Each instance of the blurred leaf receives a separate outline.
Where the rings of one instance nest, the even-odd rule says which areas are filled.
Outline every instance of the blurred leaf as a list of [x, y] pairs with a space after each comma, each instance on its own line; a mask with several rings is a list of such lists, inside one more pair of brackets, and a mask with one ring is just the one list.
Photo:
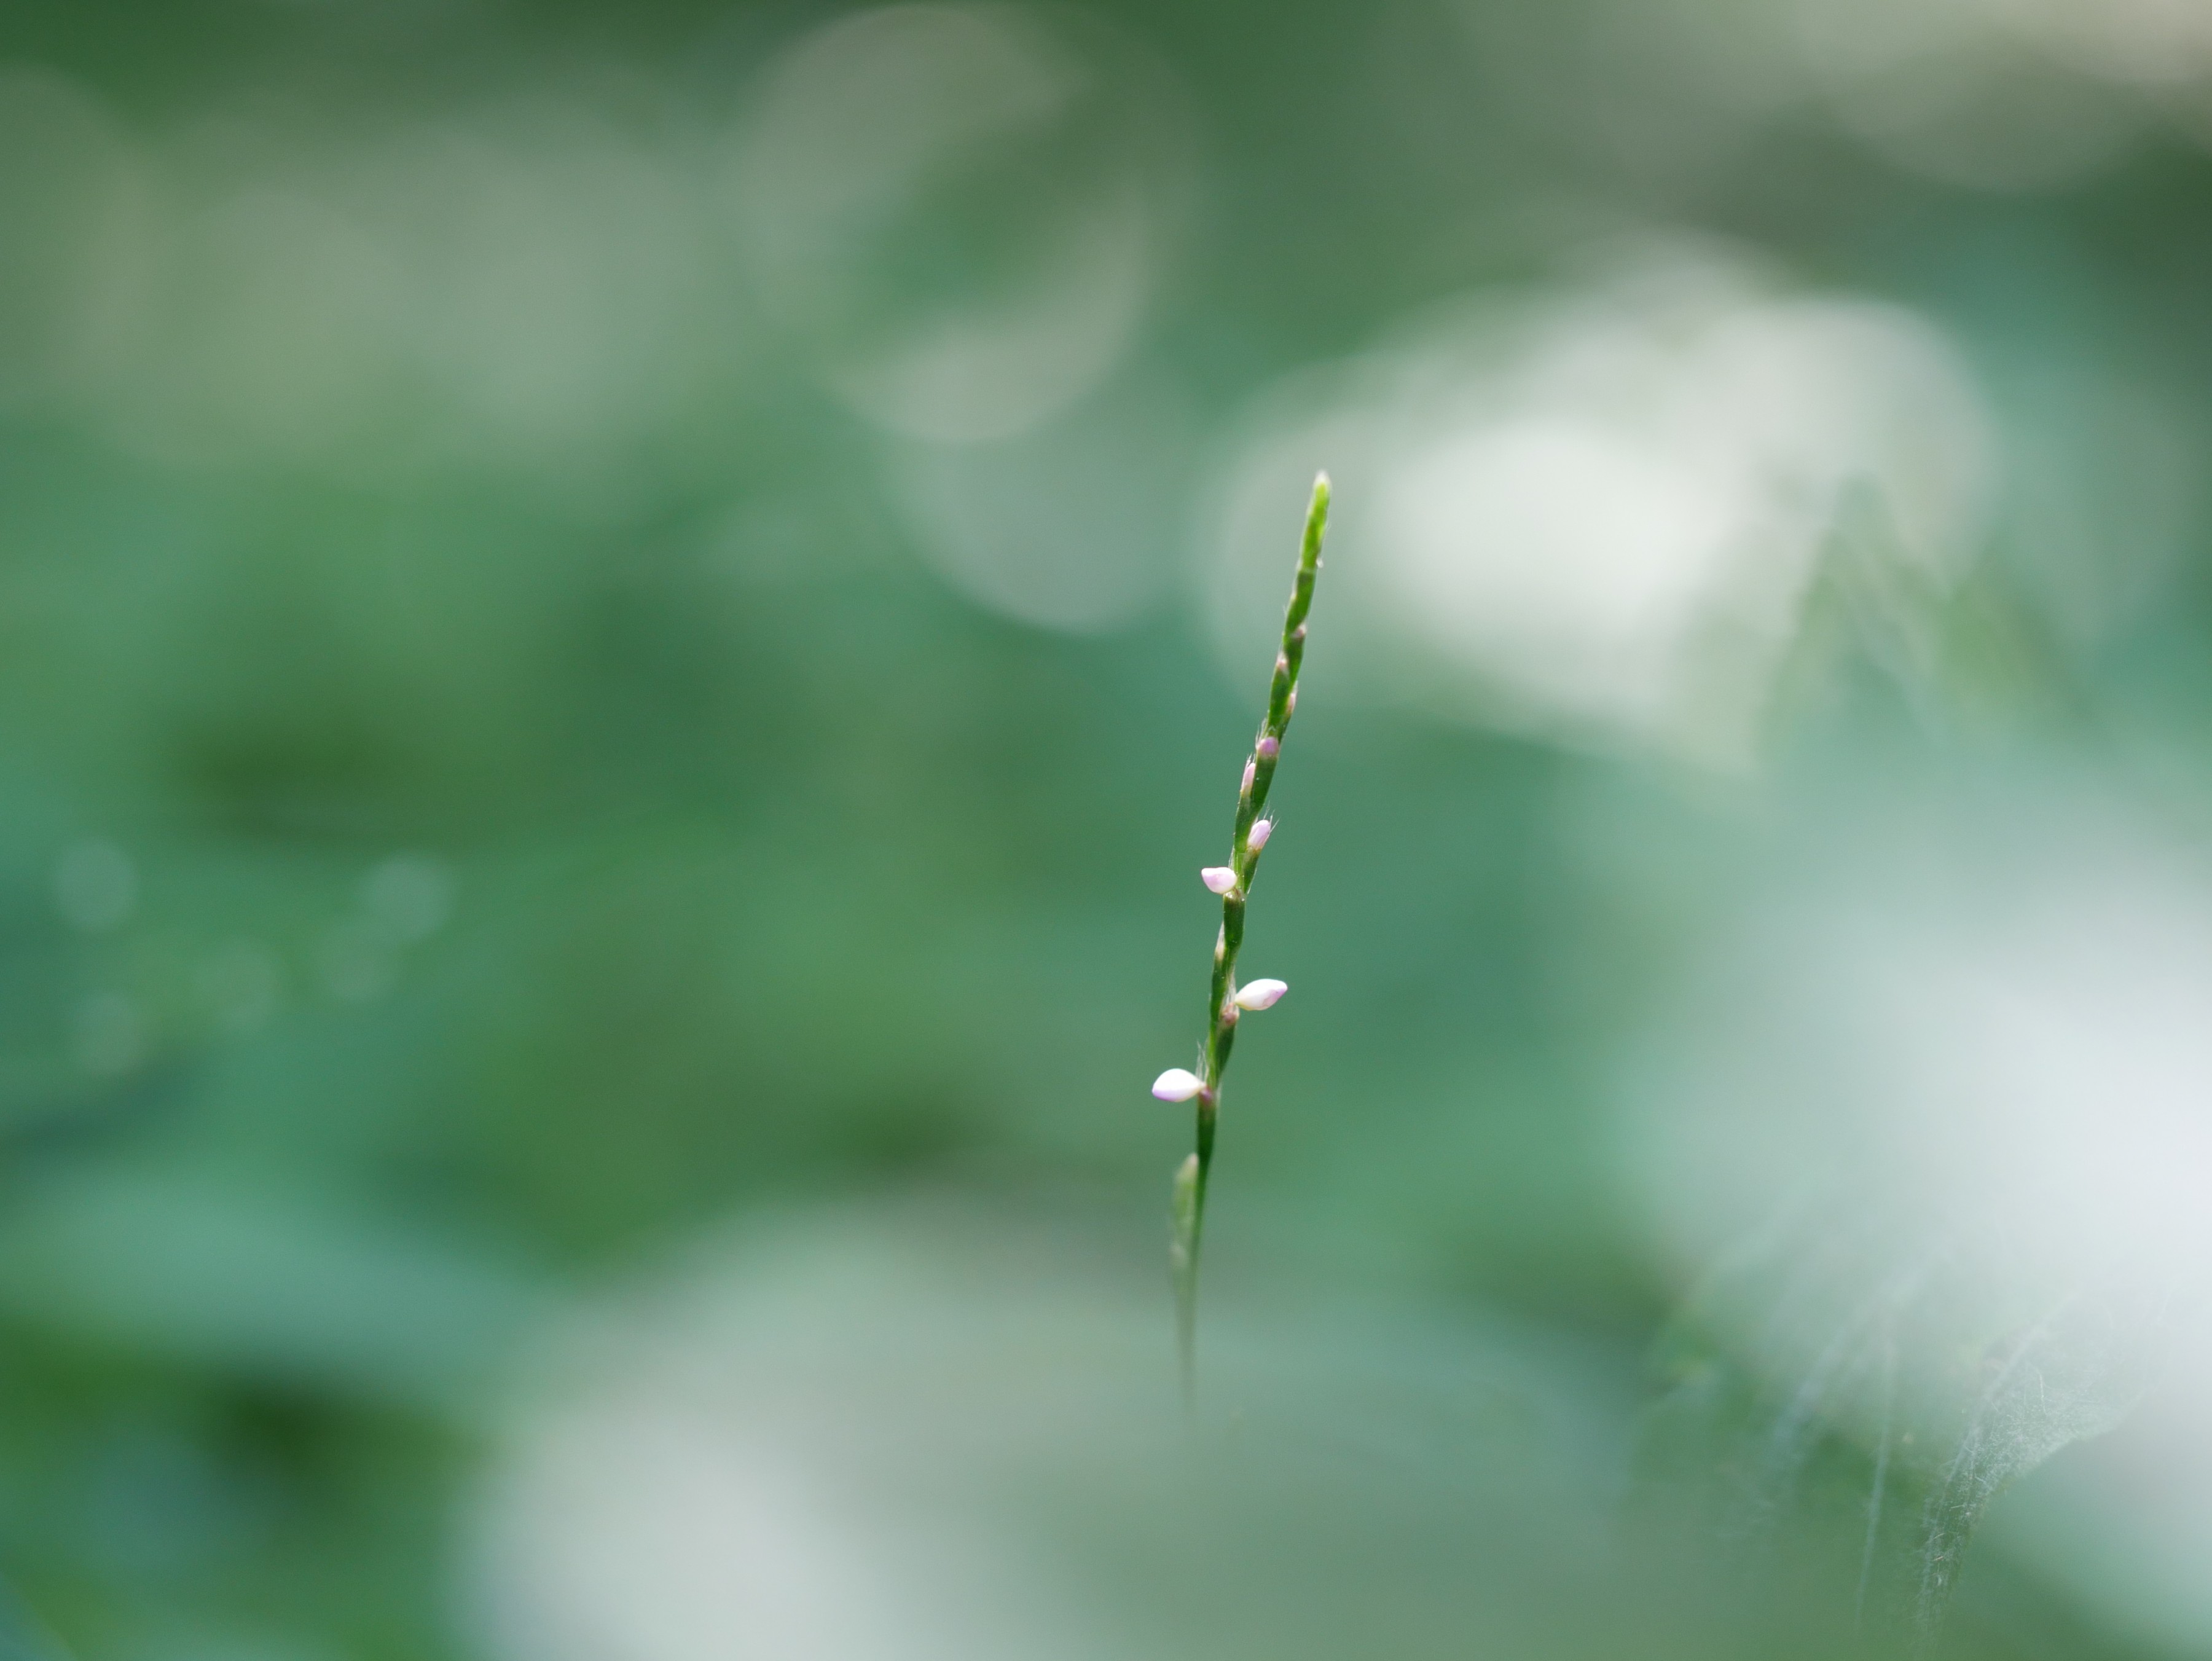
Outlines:
[[507, 1346], [545, 1312], [537, 1289], [467, 1250], [348, 1206], [185, 1177], [114, 1171], [22, 1195], [0, 1228], [0, 1310], [17, 1322], [149, 1354], [186, 1358], [229, 1374], [301, 1384], [343, 1397], [441, 1413], [462, 1410], [495, 1377]]

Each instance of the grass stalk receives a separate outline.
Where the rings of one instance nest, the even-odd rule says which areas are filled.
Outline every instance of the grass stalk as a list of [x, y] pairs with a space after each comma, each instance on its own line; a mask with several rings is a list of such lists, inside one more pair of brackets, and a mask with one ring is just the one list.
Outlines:
[[1273, 824], [1264, 812], [1292, 714], [1330, 501], [1330, 484], [1325, 472], [1316, 478], [1263, 719], [1243, 774], [1236, 809], [1230, 863], [1202, 872], [1206, 885], [1221, 897], [1222, 916], [1209, 980], [1206, 1033], [1198, 1074], [1171, 1070], [1153, 1086], [1156, 1096], [1195, 1103], [1194, 1149], [1176, 1173], [1172, 1189], [1170, 1259], [1175, 1286], [1180, 1372], [1186, 1408], [1195, 1407], [1197, 1313], [1203, 1231], [1223, 1083], [1241, 1013], [1270, 1007], [1285, 989], [1279, 981], [1255, 981], [1240, 989], [1236, 977], [1249, 892]]

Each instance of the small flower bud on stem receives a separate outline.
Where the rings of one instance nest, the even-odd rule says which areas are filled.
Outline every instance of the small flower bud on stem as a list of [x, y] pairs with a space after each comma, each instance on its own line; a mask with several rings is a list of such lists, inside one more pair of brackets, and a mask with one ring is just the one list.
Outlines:
[[1206, 1087], [1204, 1080], [1187, 1069], [1171, 1068], [1162, 1073], [1152, 1087], [1152, 1093], [1162, 1101], [1178, 1102], [1189, 1100], [1200, 1094]]
[[1278, 979], [1259, 978], [1248, 983], [1237, 990], [1232, 1001], [1234, 1007], [1256, 1012], [1271, 1008], [1288, 989], [1286, 983]]

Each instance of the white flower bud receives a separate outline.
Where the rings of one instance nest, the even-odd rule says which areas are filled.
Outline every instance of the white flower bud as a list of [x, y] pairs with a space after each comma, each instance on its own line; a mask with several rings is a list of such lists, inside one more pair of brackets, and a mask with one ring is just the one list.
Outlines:
[[1248, 848], [1256, 853], [1264, 848], [1273, 832], [1273, 821], [1265, 818], [1256, 821], [1250, 828], [1247, 838]]
[[1286, 983], [1279, 979], [1261, 978], [1245, 983], [1236, 993], [1234, 1001], [1237, 1007], [1249, 1011], [1263, 1011], [1272, 1007], [1287, 990]]
[[1201, 868], [1201, 878], [1206, 886], [1215, 894], [1225, 896], [1237, 886], [1237, 873], [1232, 867], [1212, 867]]
[[1160, 1074], [1152, 1087], [1152, 1093], [1160, 1100], [1170, 1102], [1184, 1102], [1196, 1097], [1204, 1088], [1203, 1080], [1194, 1074], [1182, 1068], [1170, 1068]]

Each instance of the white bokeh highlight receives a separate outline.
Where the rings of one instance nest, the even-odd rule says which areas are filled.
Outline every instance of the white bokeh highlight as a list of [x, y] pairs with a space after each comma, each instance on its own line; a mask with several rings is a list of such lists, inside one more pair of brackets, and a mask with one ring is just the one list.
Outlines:
[[[2029, 1404], [2044, 1361], [2091, 1387], [2068, 1407], [2052, 1381], [2053, 1421], [1984, 1419], [1983, 1435], [2023, 1438], [2027, 1468], [2076, 1434], [2118, 1433], [2068, 1450], [1990, 1513], [1993, 1544], [2032, 1557], [2119, 1625], [2194, 1649], [2212, 1640], [2200, 1548], [2212, 1536], [2197, 1474], [2212, 1467], [2212, 1351], [2200, 1320], [2212, 1291], [2212, 863], [2139, 812], [2090, 793], [1996, 791], [1974, 811], [1923, 802], [1893, 814], [1846, 811], [1773, 893], [1726, 926], [1622, 1082], [1622, 1171], [1662, 1262], [1686, 1288], [1784, 1251], [1759, 1273], [1789, 1292], [1787, 1306], [1705, 1299], [1721, 1342], [1778, 1391], [1818, 1395], [1821, 1410], [1862, 1433], [1889, 1411], [1881, 1369], [1852, 1356], [1880, 1340], [1905, 1395], [1966, 1408], [1996, 1378], [1996, 1357], [2063, 1330], [2094, 1334], [2106, 1354], [2037, 1355], [2021, 1386]], [[1909, 1318], [1919, 1289], [1941, 1284], [1936, 1318]], [[2100, 1366], [2110, 1366], [2111, 1394], [2094, 1395]]]
[[1654, 748], [1733, 765], [1753, 753], [1768, 691], [1795, 637], [1848, 491], [1871, 491], [1904, 558], [1933, 589], [1956, 581], [1984, 542], [1999, 480], [1994, 426], [1965, 361], [1933, 325], [1902, 307], [1851, 296], [1790, 294], [1727, 255], [1666, 251], [1598, 283], [1535, 299], [1481, 299], [1415, 326], [1367, 358], [1306, 374], [1264, 403], [1225, 486], [1213, 596], [1224, 643], [1248, 654], [1270, 587], [1256, 578], [1288, 534], [1272, 503], [1297, 473], [1325, 461], [1340, 477], [1340, 554], [1331, 569], [1332, 604], [1352, 611], [1359, 679], [1377, 689], [1491, 723], [1612, 747]]
[[[746, 256], [769, 311], [809, 347], [830, 385], [859, 414], [904, 437], [951, 444], [1000, 441], [1026, 430], [1098, 384], [1132, 344], [1153, 288], [1175, 195], [1174, 122], [1158, 104], [1117, 83], [1124, 56], [1093, 27], [1012, 7], [918, 4], [869, 9], [831, 22], [793, 46], [769, 70], [744, 123], [731, 177]], [[1049, 188], [1018, 190], [1018, 219], [966, 230], [961, 256], [987, 266], [956, 285], [913, 284], [911, 276], [945, 252], [928, 239], [979, 195], [1012, 191], [1010, 163], [1066, 157]]]

